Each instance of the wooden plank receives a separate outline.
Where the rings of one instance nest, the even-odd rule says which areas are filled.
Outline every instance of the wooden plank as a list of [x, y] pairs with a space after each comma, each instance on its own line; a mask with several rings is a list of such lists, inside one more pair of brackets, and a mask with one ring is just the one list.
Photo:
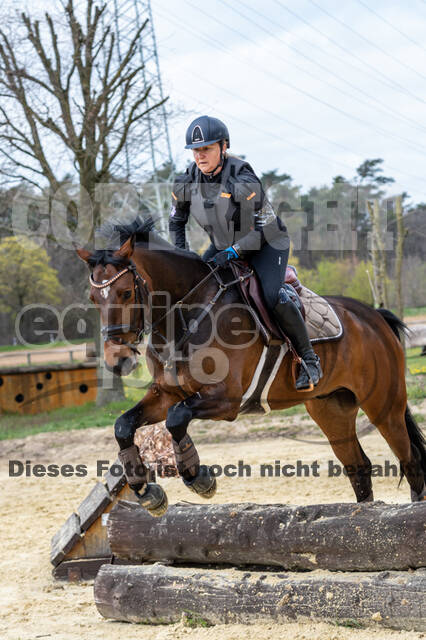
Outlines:
[[317, 569], [369, 571], [406, 569], [426, 566], [426, 502], [392, 505], [377, 502], [361, 504], [332, 504], [300, 506], [241, 504], [222, 504], [213, 505], [180, 503], [170, 506], [165, 515], [156, 520], [136, 503], [118, 502], [109, 515], [108, 524], [108, 537], [112, 553], [118, 557], [144, 561], [168, 561], [174, 563], [220, 564], [278, 566], [287, 570], [308, 570]]
[[[126, 478], [124, 472], [120, 475], [113, 475], [111, 472], [111, 466], [110, 468], [103, 478], [106, 484], [107, 489], [111, 495], [115, 495], [125, 486], [126, 482]], [[118, 457], [113, 464], [112, 467], [123, 467]]]
[[50, 561], [54, 566], [58, 565], [68, 552], [81, 538], [80, 519], [76, 513], [73, 513], [65, 522], [59, 530], [53, 537], [51, 543]]
[[82, 558], [74, 560], [63, 560], [58, 566], [53, 569], [52, 574], [55, 579], [72, 582], [75, 581], [90, 580], [95, 578], [101, 566], [105, 564], [124, 565], [130, 564], [128, 561], [117, 559], [110, 555], [109, 556], [92, 558]]
[[80, 525], [82, 531], [86, 531], [90, 526], [102, 513], [105, 509], [112, 501], [112, 499], [107, 488], [102, 483], [98, 482], [92, 489], [88, 495], [79, 506], [77, 511], [80, 517]]
[[269, 622], [302, 622], [311, 621], [344, 622], [350, 620], [363, 625], [382, 625], [391, 628], [426, 631], [426, 573], [421, 571], [410, 573], [395, 572], [373, 573], [303, 574], [256, 573], [233, 570], [208, 570], [168, 567], [157, 564], [149, 566], [124, 566], [102, 565], [94, 582], [95, 602], [99, 612], [106, 618], [136, 623], [175, 623], [181, 619], [182, 613], [211, 624]]
[[53, 577], [58, 580], [74, 581], [89, 580], [95, 578], [100, 568], [104, 564], [111, 564], [111, 556], [107, 556], [100, 558], [83, 558], [76, 560], [65, 560], [55, 567], [52, 572]]
[[107, 529], [106, 525], [108, 516], [111, 509], [119, 498], [131, 501], [132, 499], [136, 500], [133, 493], [126, 483], [117, 496], [113, 496], [113, 501], [108, 505], [102, 513], [88, 529], [81, 538], [66, 555], [64, 560], [75, 560], [85, 558], [94, 558], [111, 556], [111, 551], [107, 537]]

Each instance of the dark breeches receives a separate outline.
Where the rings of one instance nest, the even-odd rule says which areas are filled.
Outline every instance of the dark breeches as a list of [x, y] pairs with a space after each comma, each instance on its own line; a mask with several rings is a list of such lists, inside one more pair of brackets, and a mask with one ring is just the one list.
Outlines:
[[283, 249], [276, 249], [269, 244], [265, 243], [259, 252], [258, 252], [249, 260], [257, 275], [261, 284], [266, 304], [272, 311], [278, 302], [278, 293], [281, 287], [283, 287], [285, 280], [285, 275], [289, 253], [289, 248]]

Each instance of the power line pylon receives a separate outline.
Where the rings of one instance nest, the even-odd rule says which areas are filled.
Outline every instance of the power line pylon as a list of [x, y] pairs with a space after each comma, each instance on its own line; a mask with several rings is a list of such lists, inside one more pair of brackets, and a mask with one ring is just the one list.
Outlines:
[[[116, 36], [117, 56], [121, 59], [122, 54], [134, 36], [136, 30], [146, 22], [137, 46], [139, 61], [144, 66], [140, 76], [141, 93], [150, 88], [146, 103], [147, 108], [161, 102], [164, 98], [156, 40], [150, 0], [114, 0], [108, 9], [112, 12], [113, 26]], [[144, 125], [138, 135], [141, 140], [141, 153], [144, 157], [144, 174], [151, 177], [151, 184], [144, 188], [142, 196], [144, 205], [153, 216], [159, 218], [160, 230], [165, 231], [165, 215], [169, 207], [170, 189], [165, 186], [173, 181], [174, 167], [169, 134], [166, 108], [164, 104], [143, 119]], [[131, 180], [132, 172], [132, 153], [127, 145], [125, 151], [127, 180]]]

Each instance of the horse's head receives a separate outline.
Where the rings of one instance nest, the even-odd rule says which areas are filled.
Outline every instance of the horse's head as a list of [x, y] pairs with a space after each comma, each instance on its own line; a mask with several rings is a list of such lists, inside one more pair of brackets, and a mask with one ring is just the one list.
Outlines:
[[146, 283], [137, 272], [131, 259], [134, 245], [134, 238], [130, 237], [117, 251], [107, 250], [98, 250], [92, 253], [83, 249], [77, 249], [78, 256], [87, 263], [91, 269], [90, 280], [90, 299], [99, 310], [101, 319], [101, 330], [104, 341], [104, 359], [106, 367], [117, 375], [125, 376], [132, 372], [137, 366], [137, 347], [144, 324], [143, 297], [143, 289]]

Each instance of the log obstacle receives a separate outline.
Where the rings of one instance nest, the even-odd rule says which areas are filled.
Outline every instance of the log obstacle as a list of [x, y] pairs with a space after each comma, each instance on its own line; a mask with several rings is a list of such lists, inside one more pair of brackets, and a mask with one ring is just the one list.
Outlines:
[[426, 567], [426, 507], [426, 503], [391, 505], [380, 503], [297, 506], [242, 504], [204, 505], [181, 503], [171, 506], [163, 517], [154, 519], [135, 503], [119, 500], [108, 515], [107, 532], [113, 563], [101, 566], [94, 584], [95, 604], [104, 618], [137, 623], [169, 623], [179, 621], [184, 613], [195, 624], [241, 623], [249, 624], [255, 621], [284, 622], [324, 621], [386, 626], [390, 628], [426, 631]]
[[171, 506], [163, 517], [155, 519], [135, 502], [118, 501], [108, 515], [107, 536], [113, 557], [135, 563], [161, 561], [176, 564], [221, 564], [270, 566], [292, 571], [321, 569], [347, 571], [407, 570], [426, 566], [426, 502], [392, 505], [379, 502], [360, 504], [329, 504], [305, 506], [296, 506], [245, 504], [228, 504], [204, 505], [181, 503]]
[[96, 578], [94, 589], [96, 607], [105, 618], [138, 623], [170, 623], [179, 621], [184, 611], [194, 620], [200, 619], [205, 623], [251, 623], [257, 621], [296, 622], [313, 621], [376, 623], [393, 628], [426, 631], [426, 572], [419, 570], [413, 573], [387, 572], [376, 574], [355, 573], [349, 574], [327, 574], [314, 572], [297, 575], [244, 572], [235, 569], [209, 570], [169, 567], [156, 564], [149, 566], [125, 566], [103, 565]]

